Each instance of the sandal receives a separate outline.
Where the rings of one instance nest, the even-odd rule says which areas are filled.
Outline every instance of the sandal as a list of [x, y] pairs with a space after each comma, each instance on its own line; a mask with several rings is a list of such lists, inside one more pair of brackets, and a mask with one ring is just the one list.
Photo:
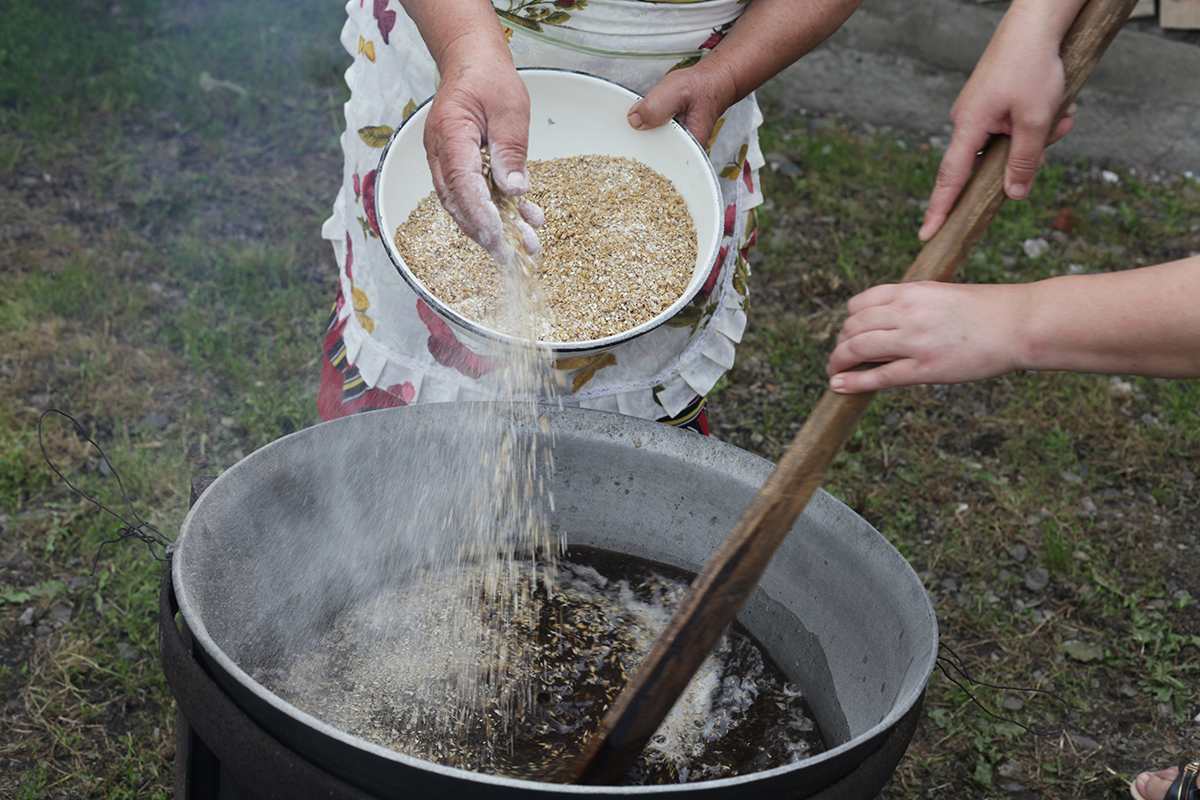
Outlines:
[[[1200, 775], [1200, 761], [1194, 761], [1179, 765], [1179, 772], [1167, 791], [1164, 800], [1200, 800], [1200, 789], [1197, 785], [1197, 779]], [[1130, 784], [1130, 790], [1132, 797], [1136, 800], [1145, 800], [1136, 787], [1136, 780]]]

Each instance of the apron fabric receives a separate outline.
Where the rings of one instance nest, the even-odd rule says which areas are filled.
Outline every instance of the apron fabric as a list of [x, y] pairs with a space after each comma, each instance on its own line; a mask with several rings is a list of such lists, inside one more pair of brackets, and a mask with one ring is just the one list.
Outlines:
[[[375, 176], [381, 152], [393, 127], [435, 92], [436, 67], [416, 29], [395, 0], [349, 0], [341, 41], [355, 59], [345, 76], [352, 96], [345, 106], [347, 129], [341, 139], [345, 156], [344, 181], [321, 235], [331, 242], [340, 271], [335, 303], [324, 344], [324, 361], [318, 409], [323, 420], [367, 410], [424, 402], [492, 400], [505, 396], [504, 359], [474, 342], [464, 342], [420, 301], [396, 271], [380, 238], [395, 232], [379, 231], [373, 209]], [[756, 238], [756, 208], [762, 201], [757, 174], [764, 161], [756, 139], [761, 116], [753, 94], [727, 110], [706, 147], [720, 179], [725, 214], [724, 233], [717, 262], [696, 300], [663, 326], [602, 355], [556, 362], [563, 390], [553, 401], [687, 425], [704, 409], [702, 399], [731, 366], [745, 326], [748, 268], [745, 255]], [[645, 94], [670, 70], [694, 64], [719, 41], [745, 6], [738, 0], [650, 3], [633, 0], [494, 0], [517, 66], [561, 67], [598, 75]]]

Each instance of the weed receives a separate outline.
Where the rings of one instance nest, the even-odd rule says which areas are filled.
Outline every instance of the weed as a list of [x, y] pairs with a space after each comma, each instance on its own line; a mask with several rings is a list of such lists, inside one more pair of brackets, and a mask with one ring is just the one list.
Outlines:
[[1060, 531], [1061, 527], [1055, 520], [1044, 520], [1041, 524], [1043, 531], [1043, 542], [1042, 559], [1047, 568], [1053, 572], [1063, 574], [1068, 572], [1072, 565], [1072, 556], [1073, 548]]
[[[18, 424], [0, 426], [0, 508], [11, 512], [16, 510], [28, 500], [50, 485], [50, 476], [41, 461], [40, 454], [30, 446], [31, 428]], [[4, 401], [0, 399], [0, 415], [6, 415], [10, 410]]]

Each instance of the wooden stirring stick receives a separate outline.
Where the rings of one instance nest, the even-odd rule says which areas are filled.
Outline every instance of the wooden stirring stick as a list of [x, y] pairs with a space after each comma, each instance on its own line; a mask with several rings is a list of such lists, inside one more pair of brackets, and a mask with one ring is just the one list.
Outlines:
[[[571, 783], [614, 784], [626, 773], [758, 583], [774, 553], [819, 486], [832, 461], [853, 432], [873, 398], [873, 394], [840, 395], [827, 389], [789, 448], [728, 537], [704, 566], [648, 655], [605, 716], [600, 727], [571, 768]], [[1003, 179], [1010, 144], [1007, 136], [995, 136], [943, 227], [921, 251], [903, 281], [951, 280], [1004, 202]], [[1064, 39], [1061, 51], [1067, 80], [1060, 119], [1136, 4], [1138, 0], [1088, 0]]]

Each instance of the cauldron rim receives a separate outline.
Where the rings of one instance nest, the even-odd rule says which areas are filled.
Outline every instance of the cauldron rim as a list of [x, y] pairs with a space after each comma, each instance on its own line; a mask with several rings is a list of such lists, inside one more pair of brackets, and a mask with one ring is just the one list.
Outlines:
[[[832, 760], [874, 741], [894, 727], [919, 697], [932, 674], [937, 653], [936, 616], [928, 593], [920, 592], [933, 633], [932, 645], [910, 702], [897, 703], [879, 722], [857, 735], [814, 756], [776, 768], [695, 783], [646, 786], [582, 786], [526, 780], [450, 767], [416, 758], [347, 733], [328, 724], [275, 695], [247, 673], [214, 641], [190, 597], [186, 568], [186, 545], [188, 528], [202, 504], [198, 501], [185, 518], [172, 551], [173, 582], [179, 609], [196, 644], [203, 650], [202, 658], [220, 667], [213, 676], [225, 691], [247, 690], [258, 700], [274, 710], [343, 745], [427, 773], [516, 791], [592, 795], [633, 795], [717, 789], [755, 783], [796, 770], [799, 766], [810, 767]], [[613, 413], [589, 409], [549, 407], [544, 411], [553, 418], [552, 425], [573, 427], [610, 424], [621, 427], [645, 425], [645, 436], [636, 443], [639, 448], [648, 446], [655, 436], [684, 437], [689, 447], [697, 444], [694, 433]], [[255, 462], [286, 441], [309, 434], [314, 429], [354, 424], [354, 416], [329, 421], [285, 436], [254, 451], [219, 475], [203, 494], [220, 493], [222, 486], [243, 471], [255, 468]], [[371, 412], [371, 416], [398, 413], [434, 413], [424, 410], [447, 406], [474, 407], [470, 414], [498, 405], [490, 402], [460, 402], [402, 407]], [[765, 478], [774, 465], [769, 461], [730, 444], [703, 438], [702, 445], [728, 448], [729, 456], [757, 466]], [[812, 503], [841, 503], [822, 489], [818, 489]], [[884, 540], [902, 562], [904, 557]], [[254, 710], [244, 709], [254, 718]]]

